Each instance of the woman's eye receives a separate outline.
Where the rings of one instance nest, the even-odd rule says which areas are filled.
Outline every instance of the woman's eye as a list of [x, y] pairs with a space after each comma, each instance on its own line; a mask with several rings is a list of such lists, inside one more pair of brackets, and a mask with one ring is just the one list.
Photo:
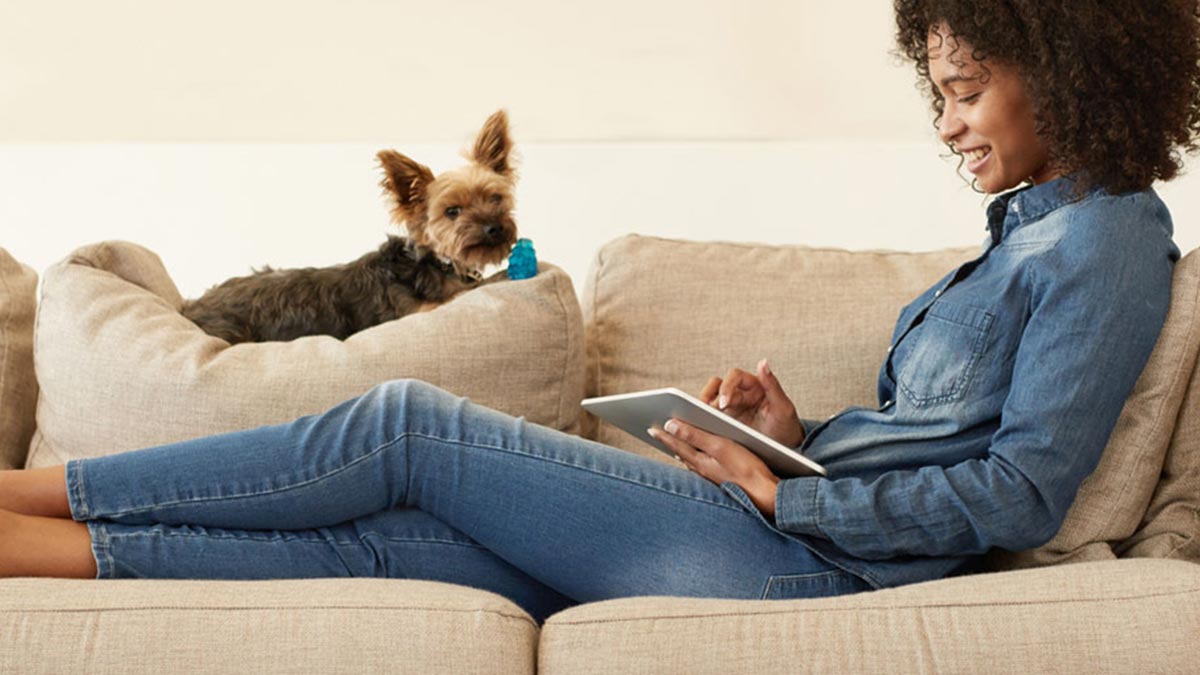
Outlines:
[[982, 92], [979, 92], [963, 97], [957, 99], [957, 102], [960, 103], [967, 104], [972, 103], [977, 100], [980, 96]]
[[456, 206], [450, 207], [445, 210], [445, 215], [452, 219], [456, 218], [461, 212], [461, 208]]

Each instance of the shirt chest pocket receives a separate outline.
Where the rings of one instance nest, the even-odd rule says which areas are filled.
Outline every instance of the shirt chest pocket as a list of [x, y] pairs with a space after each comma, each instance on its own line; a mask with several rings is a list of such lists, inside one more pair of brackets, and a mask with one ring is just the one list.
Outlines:
[[984, 352], [994, 317], [989, 311], [969, 306], [937, 301], [927, 311], [924, 318], [896, 347], [893, 359], [899, 389], [909, 401], [918, 406], [952, 402], [962, 398], [970, 383], [977, 365]]

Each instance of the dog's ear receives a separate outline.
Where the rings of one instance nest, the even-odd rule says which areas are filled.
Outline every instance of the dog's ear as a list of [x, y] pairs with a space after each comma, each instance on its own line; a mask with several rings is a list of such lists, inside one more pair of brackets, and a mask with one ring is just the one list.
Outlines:
[[509, 136], [507, 116], [505, 110], [499, 110], [488, 118], [477, 137], [472, 155], [472, 159], [476, 162], [503, 176], [510, 177], [513, 171], [509, 156], [512, 149], [512, 142]]
[[383, 170], [384, 176], [380, 185], [395, 198], [398, 213], [405, 216], [405, 220], [410, 221], [419, 213], [426, 197], [426, 190], [434, 180], [434, 176], [430, 169], [393, 150], [385, 150], [378, 153], [377, 157]]

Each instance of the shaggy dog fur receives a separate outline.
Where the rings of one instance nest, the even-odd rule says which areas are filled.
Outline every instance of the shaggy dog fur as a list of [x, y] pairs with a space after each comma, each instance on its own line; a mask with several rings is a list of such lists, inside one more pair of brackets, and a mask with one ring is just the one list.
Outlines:
[[[392, 221], [407, 228], [408, 238], [391, 236], [379, 249], [345, 264], [330, 267], [276, 270], [269, 268], [225, 281], [183, 307], [183, 314], [206, 332], [231, 343], [288, 340], [307, 335], [324, 334], [343, 339], [367, 327], [438, 306], [463, 291], [481, 284], [481, 268], [504, 260], [517, 239], [517, 228], [512, 215], [516, 175], [509, 158], [512, 148], [505, 111], [493, 113], [479, 133], [466, 166], [435, 176], [428, 168], [395, 151], [385, 150], [377, 154], [384, 176], [381, 185], [393, 200]], [[505, 278], [502, 271], [487, 281]]]

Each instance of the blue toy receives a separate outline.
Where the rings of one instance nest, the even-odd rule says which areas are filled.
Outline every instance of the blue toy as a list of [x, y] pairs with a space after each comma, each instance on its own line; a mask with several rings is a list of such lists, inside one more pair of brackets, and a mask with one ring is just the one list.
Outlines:
[[510, 254], [507, 272], [509, 279], [514, 280], [529, 279], [537, 274], [537, 263], [536, 254], [530, 239], [519, 238]]

